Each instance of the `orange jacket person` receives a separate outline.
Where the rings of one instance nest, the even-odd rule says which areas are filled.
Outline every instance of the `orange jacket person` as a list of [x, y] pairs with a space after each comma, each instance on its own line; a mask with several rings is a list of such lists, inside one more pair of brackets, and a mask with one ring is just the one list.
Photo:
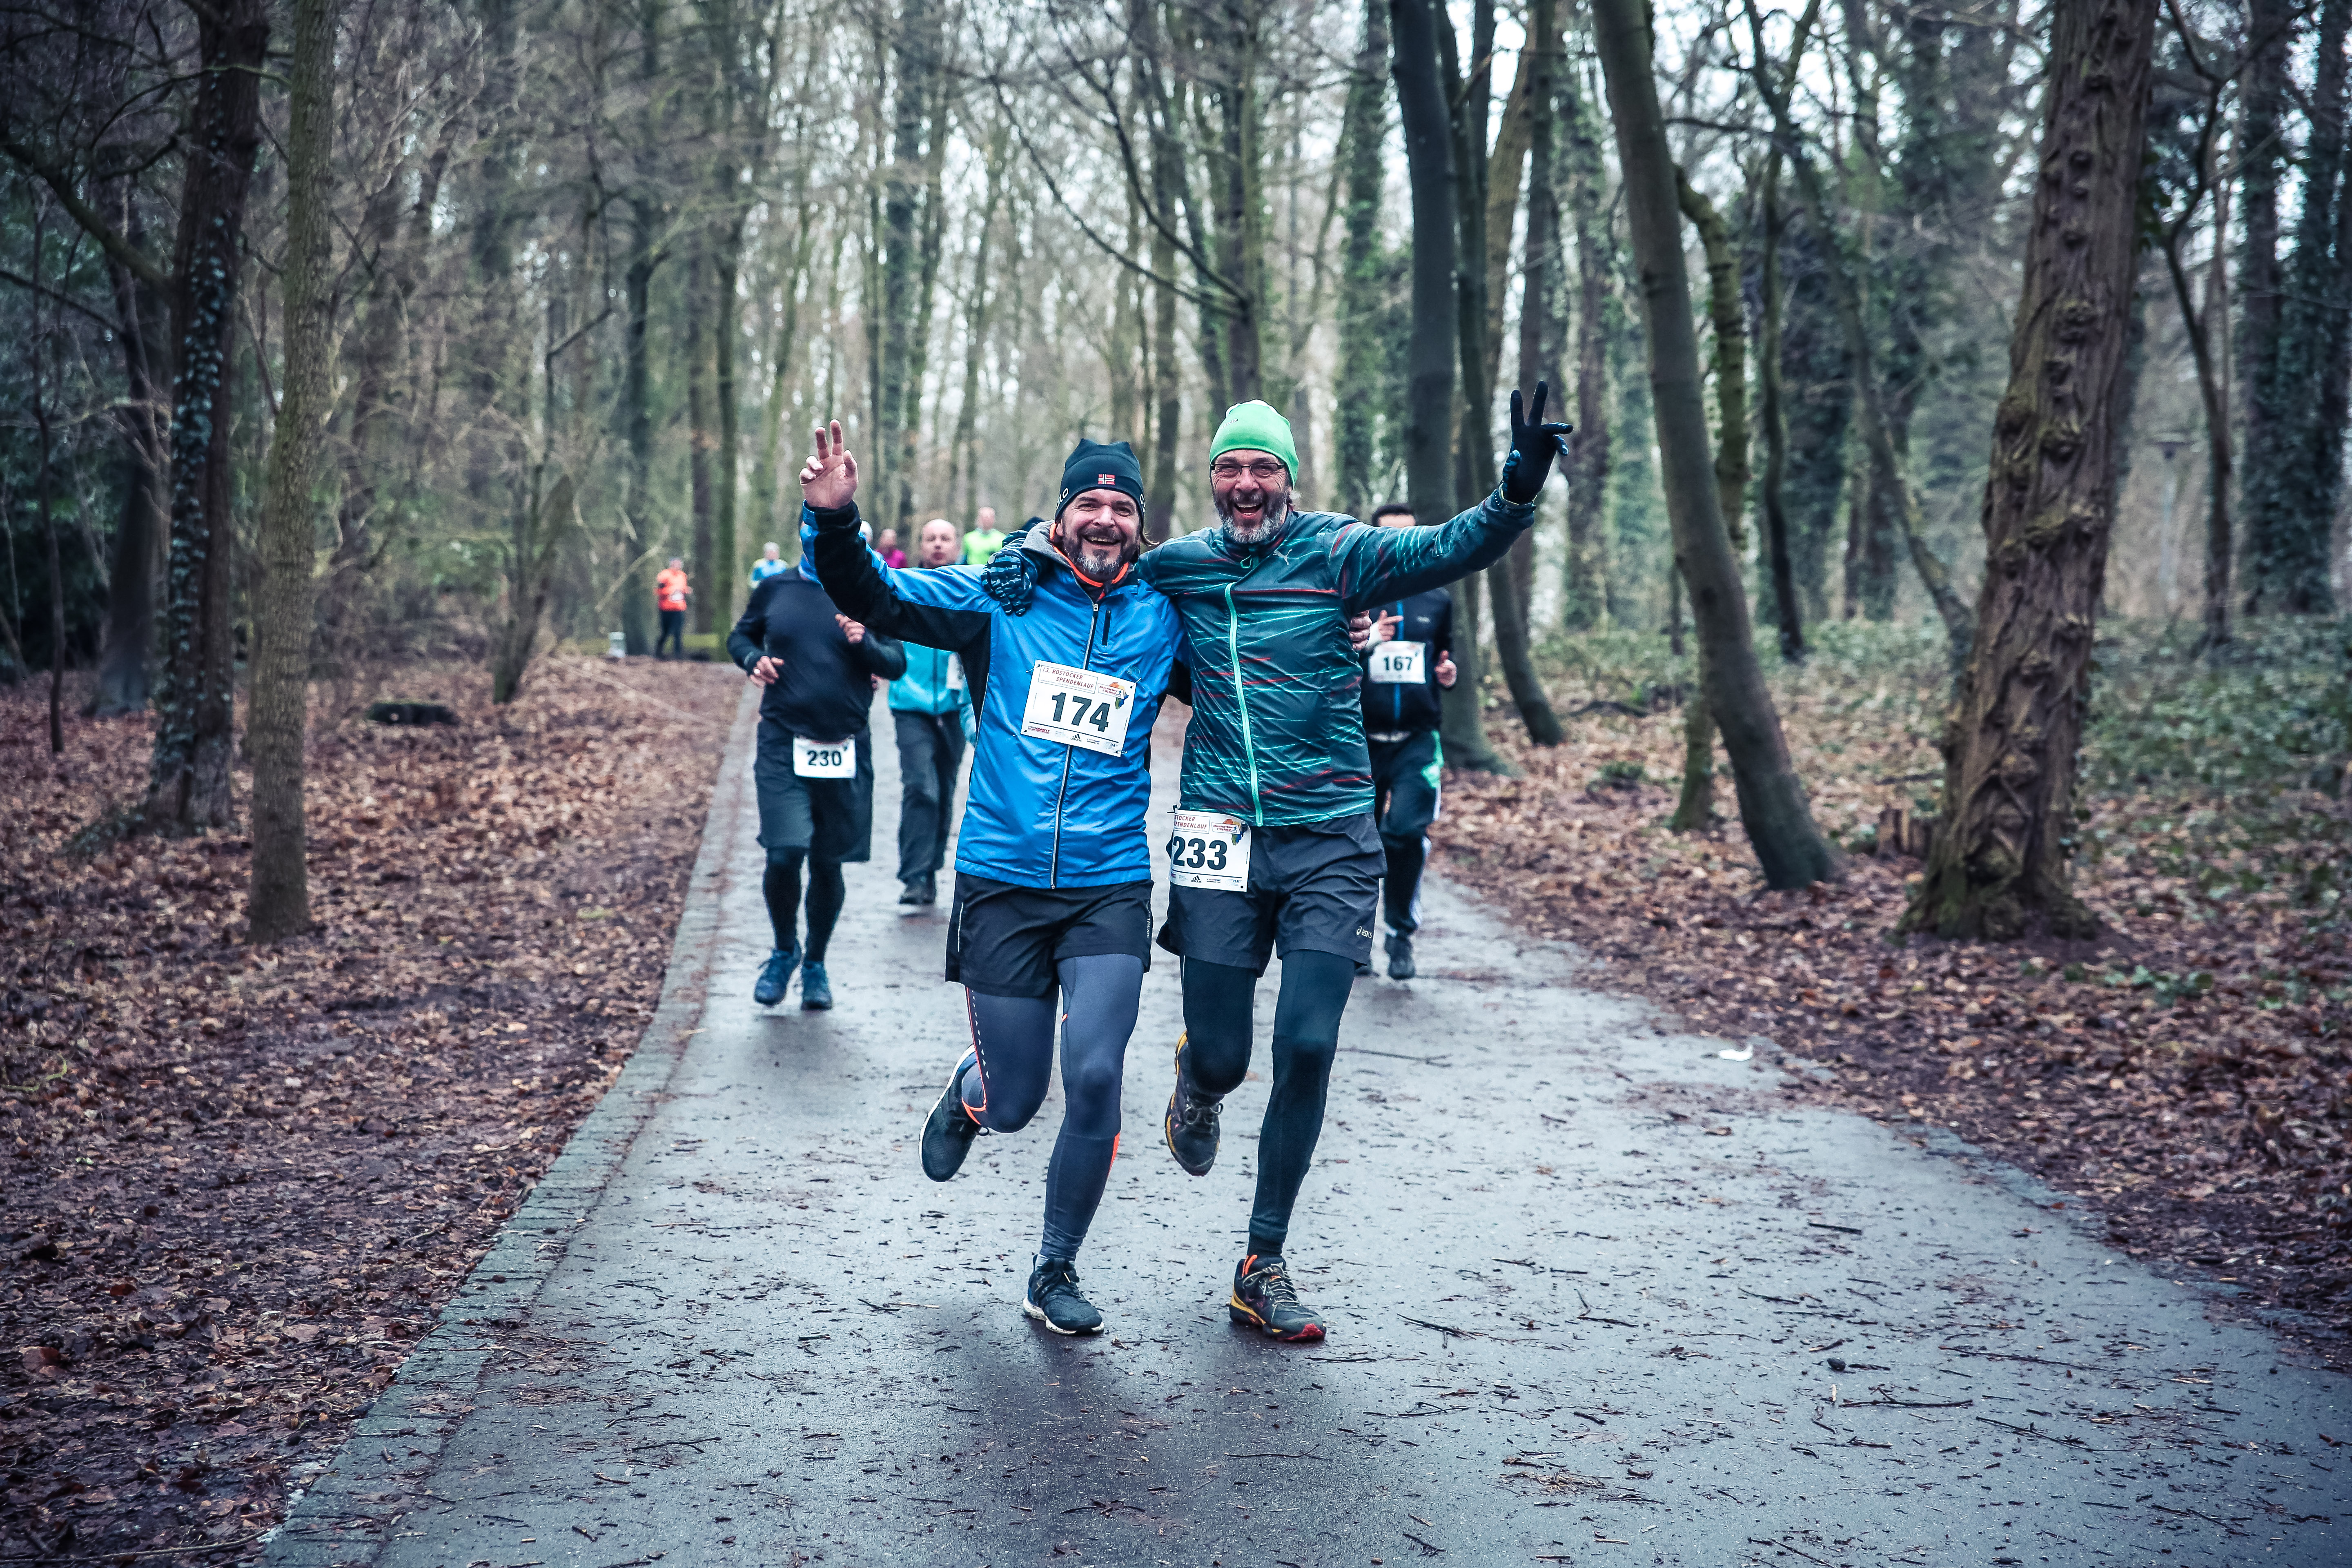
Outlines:
[[677, 657], [683, 657], [683, 633], [686, 613], [693, 591], [680, 558], [673, 557], [656, 579], [656, 591], [660, 626], [655, 651], [656, 658], [661, 657], [664, 645], [668, 643]]

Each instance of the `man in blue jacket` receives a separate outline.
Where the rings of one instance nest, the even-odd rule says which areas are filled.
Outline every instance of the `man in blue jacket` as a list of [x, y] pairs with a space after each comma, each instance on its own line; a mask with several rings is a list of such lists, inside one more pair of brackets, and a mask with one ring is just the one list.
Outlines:
[[[907, 672], [891, 684], [888, 692], [899, 757], [902, 790], [898, 838], [901, 905], [929, 906], [936, 902], [936, 875], [943, 864], [945, 845], [953, 816], [956, 780], [971, 722], [969, 689], [961, 659], [957, 652], [908, 643]], [[918, 540], [916, 563], [926, 570], [953, 564], [961, 544], [954, 524], [941, 518], [926, 522]]]
[[980, 566], [892, 571], [875, 563], [857, 539], [856, 470], [837, 423], [815, 432], [815, 452], [800, 474], [818, 576], [835, 603], [877, 631], [961, 656], [975, 708], [974, 760], [957, 855], [945, 975], [966, 987], [973, 1044], [959, 1055], [920, 1139], [923, 1171], [935, 1182], [953, 1177], [980, 1131], [1010, 1132], [1024, 1126], [1042, 1105], [1052, 1071], [1056, 1016], [1060, 1017], [1065, 1117], [1047, 1170], [1043, 1237], [1024, 1296], [1024, 1311], [1060, 1334], [1099, 1332], [1103, 1316], [1080, 1291], [1074, 1260], [1102, 1195], [1117, 1147], [1124, 1056], [1150, 952], [1151, 864], [1146, 821], [1150, 733], [1175, 668], [1179, 640], [1174, 606], [1133, 579], [1140, 543], [1141, 470], [1129, 446], [1081, 440], [1066, 463], [1048, 542], [1066, 569], [1036, 590], [1031, 614], [1014, 620], [991, 602]]

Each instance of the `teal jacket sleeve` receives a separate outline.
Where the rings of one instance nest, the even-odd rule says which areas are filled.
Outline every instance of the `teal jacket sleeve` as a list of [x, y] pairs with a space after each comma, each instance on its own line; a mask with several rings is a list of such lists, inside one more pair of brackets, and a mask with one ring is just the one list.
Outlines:
[[1444, 586], [1499, 562], [1535, 519], [1535, 505], [1505, 500], [1498, 489], [1439, 528], [1386, 528], [1353, 521], [1335, 534], [1331, 547], [1339, 570], [1339, 585], [1344, 607], [1350, 612]]

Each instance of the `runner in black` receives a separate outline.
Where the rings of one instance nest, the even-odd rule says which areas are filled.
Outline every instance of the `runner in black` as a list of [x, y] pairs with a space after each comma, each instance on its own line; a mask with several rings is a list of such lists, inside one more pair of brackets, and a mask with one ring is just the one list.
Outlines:
[[[753, 777], [767, 865], [762, 886], [775, 943], [754, 988], [754, 1001], [765, 1007], [782, 1001], [795, 968], [801, 969], [803, 1009], [829, 1009], [834, 1002], [824, 962], [830, 936], [846, 896], [841, 865], [869, 859], [874, 774], [868, 718], [877, 679], [894, 679], [907, 671], [907, 658], [898, 642], [840, 614], [811, 571], [806, 549], [814, 531], [804, 528], [802, 564], [758, 584], [728, 641], [730, 658], [763, 688]], [[805, 870], [808, 935], [804, 950], [796, 934]]]
[[[1416, 973], [1411, 937], [1418, 929], [1419, 889], [1427, 853], [1426, 829], [1437, 818], [1442, 767], [1440, 690], [1453, 687], [1457, 670], [1451, 658], [1452, 597], [1443, 588], [1408, 595], [1378, 608], [1373, 647], [1366, 657], [1362, 707], [1374, 791], [1374, 815], [1385, 858], [1382, 896], [1390, 978], [1403, 982]], [[1391, 502], [1375, 509], [1370, 521], [1381, 527], [1412, 527], [1415, 521], [1408, 505]], [[1369, 961], [1358, 966], [1359, 975], [1372, 973]]]

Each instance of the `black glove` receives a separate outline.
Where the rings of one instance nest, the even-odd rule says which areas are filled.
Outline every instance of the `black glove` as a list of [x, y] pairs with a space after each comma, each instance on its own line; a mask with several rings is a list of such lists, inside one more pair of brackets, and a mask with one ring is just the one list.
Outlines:
[[1567, 423], [1543, 423], [1549, 384], [1538, 381], [1531, 406], [1523, 416], [1521, 393], [1515, 389], [1510, 399], [1511, 447], [1501, 471], [1500, 490], [1506, 500], [1517, 504], [1529, 504], [1539, 496], [1549, 478], [1554, 460], [1567, 454], [1566, 437], [1574, 427]]
[[982, 590], [1008, 614], [1017, 617], [1025, 615], [1030, 607], [1035, 585], [1036, 568], [1023, 548], [1028, 530], [1024, 528], [1007, 536], [1005, 542], [984, 569]]

